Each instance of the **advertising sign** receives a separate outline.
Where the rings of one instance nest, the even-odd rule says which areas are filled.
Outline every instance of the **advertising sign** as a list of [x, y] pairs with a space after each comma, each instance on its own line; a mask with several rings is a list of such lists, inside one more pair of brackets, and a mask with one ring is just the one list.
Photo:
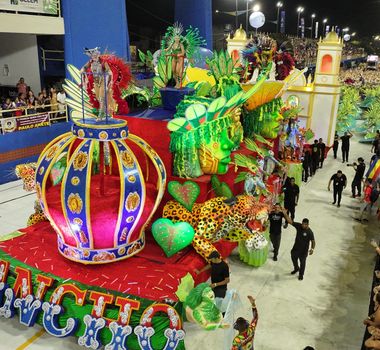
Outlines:
[[22, 12], [39, 13], [55, 15], [58, 14], [58, 0], [0, 0], [0, 10], [2, 10]]
[[15, 118], [7, 118], [1, 121], [3, 133], [11, 133], [9, 132], [28, 130], [34, 128], [42, 127], [46, 126], [50, 126], [49, 115], [47, 112], [42, 114], [34, 115]]

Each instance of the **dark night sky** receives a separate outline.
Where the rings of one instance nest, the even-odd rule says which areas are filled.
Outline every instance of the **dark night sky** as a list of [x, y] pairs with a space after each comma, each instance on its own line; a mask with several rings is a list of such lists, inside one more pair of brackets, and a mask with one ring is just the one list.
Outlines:
[[[329, 19], [328, 24], [343, 27], [350, 27], [350, 32], [356, 31], [359, 36], [369, 36], [375, 34], [380, 34], [380, 0], [364, 0], [360, 1], [348, 0], [283, 0], [284, 6], [286, 13], [286, 32], [295, 34], [296, 28], [296, 23], [297, 17], [296, 8], [301, 5], [305, 8], [304, 14], [306, 26], [310, 26], [310, 15], [315, 12], [320, 23], [326, 16]], [[126, 0], [129, 29], [131, 34], [138, 33], [141, 37], [141, 30], [143, 27], [148, 33], [150, 28], [156, 34], [164, 34], [166, 26], [174, 21], [174, 6], [175, 0]], [[261, 10], [266, 16], [267, 20], [276, 20], [276, 6], [277, 0], [258, 0], [250, 3], [251, 4], [258, 2], [261, 6]], [[235, 11], [235, 0], [213, 0], [213, 12], [217, 9], [221, 11]], [[218, 25], [230, 23], [234, 25], [235, 21], [234, 17], [219, 13], [220, 14], [213, 13], [213, 24]], [[262, 29], [263, 31], [274, 32], [276, 28], [274, 24], [266, 23]], [[238, 0], [239, 10], [244, 10], [246, 7], [246, 0]], [[239, 16], [239, 22], [245, 26], [245, 15]]]

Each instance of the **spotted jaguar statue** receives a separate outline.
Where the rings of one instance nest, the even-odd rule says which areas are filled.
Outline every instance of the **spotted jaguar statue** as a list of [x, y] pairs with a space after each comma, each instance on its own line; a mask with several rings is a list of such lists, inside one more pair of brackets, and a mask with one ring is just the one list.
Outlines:
[[257, 247], [262, 241], [263, 236], [261, 234], [264, 230], [264, 223], [267, 221], [269, 208], [267, 204], [261, 203], [252, 195], [237, 195], [239, 196], [228, 199], [224, 197], [219, 197], [213, 198], [203, 203], [195, 203], [190, 211], [176, 201], [169, 201], [165, 206], [163, 210], [163, 217], [169, 219], [173, 222], [187, 222], [194, 228], [195, 234], [192, 244], [195, 249], [203, 258], [207, 259], [211, 252], [217, 250], [213, 244], [221, 239], [232, 242], [245, 241], [246, 248], [250, 251]]
[[[35, 177], [36, 163], [23, 163], [25, 164], [20, 164], [16, 166], [15, 171], [16, 176], [23, 181], [23, 189], [28, 192], [32, 192], [35, 191]], [[40, 222], [46, 221], [48, 220], [43, 212], [38, 200], [36, 200], [34, 206], [34, 212], [29, 217], [27, 222], [27, 226], [30, 226]]]

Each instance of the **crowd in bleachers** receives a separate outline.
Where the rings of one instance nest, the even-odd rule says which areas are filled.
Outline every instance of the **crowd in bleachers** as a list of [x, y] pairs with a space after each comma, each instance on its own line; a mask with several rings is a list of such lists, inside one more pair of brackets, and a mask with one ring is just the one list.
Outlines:
[[358, 67], [347, 69], [341, 69], [340, 74], [340, 81], [345, 84], [359, 87], [367, 85], [380, 85], [380, 73], [376, 70], [370, 70], [366, 69], [365, 64]]
[[[293, 55], [298, 67], [302, 67], [312, 65], [316, 63], [317, 54], [318, 48], [317, 43], [318, 43], [317, 39], [293, 37], [289, 37], [289, 40], [292, 46], [293, 50]], [[346, 41], [343, 48], [342, 57], [344, 59], [349, 59], [359, 57], [363, 57], [366, 55], [363, 48], [358, 47]]]
[[64, 115], [66, 111], [65, 101], [66, 97], [65, 93], [61, 88], [57, 91], [56, 87], [52, 87], [49, 89], [43, 88], [37, 95], [28, 87], [23, 78], [20, 79], [16, 86], [17, 92], [17, 97], [13, 99], [8, 96], [0, 97], [0, 116], [4, 118], [26, 115], [32, 115], [37, 113], [50, 112], [54, 112], [53, 115]]

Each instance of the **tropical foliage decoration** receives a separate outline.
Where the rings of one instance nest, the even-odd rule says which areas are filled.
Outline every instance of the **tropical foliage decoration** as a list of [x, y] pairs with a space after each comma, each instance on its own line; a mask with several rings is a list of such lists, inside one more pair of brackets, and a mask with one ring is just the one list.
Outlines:
[[339, 133], [355, 127], [356, 121], [360, 116], [361, 112], [359, 105], [361, 101], [360, 95], [358, 90], [354, 87], [343, 87], [342, 90], [341, 97], [338, 109], [336, 129]]
[[168, 123], [168, 128], [171, 132], [171, 137], [170, 150], [174, 155], [174, 174], [183, 177], [197, 177], [201, 175], [199, 160], [199, 150], [202, 144], [207, 143], [216, 138], [219, 139], [221, 134], [230, 128], [233, 121], [232, 117], [234, 113], [238, 109], [257, 91], [267, 78], [266, 74], [263, 74], [255, 85], [247, 92], [241, 91], [236, 94], [230, 99], [223, 96], [213, 100], [208, 106], [198, 103], [188, 106], [183, 117], [179, 117], [172, 120]]
[[362, 92], [365, 97], [363, 101], [360, 106], [363, 108], [367, 109], [368, 108], [376, 101], [376, 99], [380, 98], [380, 86], [372, 86], [368, 87], [365, 87], [362, 91]]
[[377, 131], [380, 127], [380, 98], [377, 98], [372, 104], [367, 111], [366, 110], [363, 114], [365, 128], [367, 132], [365, 136], [366, 139], [374, 138], [376, 134], [376, 129]]
[[220, 51], [219, 54], [216, 50], [211, 59], [206, 59], [206, 63], [208, 64], [211, 74], [215, 79], [217, 83], [216, 86], [216, 92], [218, 96], [224, 96], [229, 99], [241, 90], [241, 86], [239, 81], [240, 77], [234, 64], [233, 60], [230, 55], [227, 51]]

